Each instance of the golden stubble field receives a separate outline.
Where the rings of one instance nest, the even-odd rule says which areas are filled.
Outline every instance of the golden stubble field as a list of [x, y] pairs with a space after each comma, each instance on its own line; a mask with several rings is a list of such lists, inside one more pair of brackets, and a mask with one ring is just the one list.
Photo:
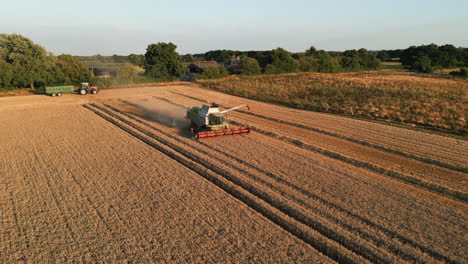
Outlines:
[[[331, 115], [281, 107], [227, 95], [193, 86], [174, 85], [106, 90], [96, 96], [65, 95], [61, 98], [34, 96], [0, 98], [0, 256], [0, 262], [51, 263], [74, 262], [160, 262], [191, 263], [195, 262], [338, 263], [465, 263], [468, 142], [461, 140]], [[220, 138], [197, 142], [189, 137], [185, 119], [185, 108], [215, 101], [226, 108], [247, 102], [253, 109], [232, 112], [229, 118], [234, 125], [251, 125], [251, 135]]]
[[272, 75], [246, 76], [231, 76], [223, 79], [205, 80], [198, 81], [203, 85], [212, 89], [230, 94], [263, 101], [276, 103], [301, 109], [340, 114], [362, 118], [397, 123], [466, 135], [467, 131], [468, 83], [467, 78], [451, 78], [438, 75], [424, 75], [398, 70], [379, 70], [373, 71], [338, 73], [296, 73]]

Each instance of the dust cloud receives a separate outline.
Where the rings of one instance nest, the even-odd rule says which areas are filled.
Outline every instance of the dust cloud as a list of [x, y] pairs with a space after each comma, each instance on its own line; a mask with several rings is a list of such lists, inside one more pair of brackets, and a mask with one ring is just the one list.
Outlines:
[[145, 99], [139, 100], [133, 103], [132, 102], [124, 101], [123, 102], [129, 105], [134, 107], [140, 111], [139, 115], [143, 118], [147, 120], [153, 121], [164, 125], [170, 127], [182, 129], [186, 129], [190, 127], [190, 121], [185, 118], [186, 116], [187, 108], [180, 105], [173, 104], [173, 103], [155, 98], [151, 99]]

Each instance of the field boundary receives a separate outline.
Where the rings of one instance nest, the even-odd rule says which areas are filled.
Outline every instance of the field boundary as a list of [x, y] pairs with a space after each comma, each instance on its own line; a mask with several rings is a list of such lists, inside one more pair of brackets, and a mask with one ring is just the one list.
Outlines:
[[[328, 157], [345, 162], [358, 167], [363, 168], [387, 177], [418, 187], [439, 195], [466, 203], [468, 202], [468, 194], [455, 190], [449, 188], [444, 186], [429, 182], [423, 180], [412, 176], [383, 168], [374, 164], [354, 159], [332, 151], [327, 150], [311, 145], [290, 137], [280, 135], [270, 131], [263, 130], [254, 126], [250, 126], [251, 129], [264, 135], [290, 144], [300, 148], [319, 153]], [[231, 120], [230, 122], [235, 125], [242, 126], [247, 126], [245, 124]]]

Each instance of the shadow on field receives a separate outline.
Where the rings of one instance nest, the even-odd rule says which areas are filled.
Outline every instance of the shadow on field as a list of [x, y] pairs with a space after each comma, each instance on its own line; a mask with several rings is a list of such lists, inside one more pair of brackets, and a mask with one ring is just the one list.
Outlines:
[[166, 101], [162, 100], [151, 100], [145, 99], [139, 101], [135, 103], [124, 100], [119, 100], [126, 105], [136, 109], [138, 111], [132, 111], [126, 110], [125, 112], [139, 117], [147, 121], [156, 122], [162, 125], [173, 128], [178, 128], [177, 134], [184, 137], [191, 138], [192, 136], [190, 130], [190, 121], [185, 118], [186, 114], [186, 108], [182, 106], [172, 104]]

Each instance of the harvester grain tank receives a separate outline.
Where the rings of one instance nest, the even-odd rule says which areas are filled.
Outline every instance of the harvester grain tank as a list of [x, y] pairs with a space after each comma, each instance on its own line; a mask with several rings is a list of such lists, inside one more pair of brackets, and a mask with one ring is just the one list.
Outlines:
[[239, 135], [246, 134], [250, 133], [250, 127], [231, 127], [227, 122], [226, 117], [226, 113], [233, 110], [246, 106], [247, 105], [242, 105], [238, 106], [222, 111], [219, 110], [219, 105], [215, 104], [210, 105], [212, 106], [204, 105], [201, 107], [193, 107], [187, 110], [187, 117], [191, 122], [191, 128], [193, 137], [198, 140], [199, 139], [223, 136], [232, 135]]

